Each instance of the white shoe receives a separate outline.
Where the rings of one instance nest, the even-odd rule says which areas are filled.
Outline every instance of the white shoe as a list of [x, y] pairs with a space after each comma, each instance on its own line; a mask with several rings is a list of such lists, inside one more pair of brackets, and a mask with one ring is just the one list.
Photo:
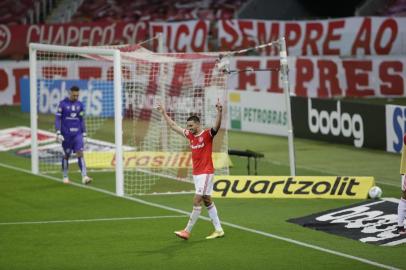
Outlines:
[[210, 235], [205, 238], [207, 239], [213, 239], [220, 238], [224, 237], [225, 234], [223, 230], [219, 230], [221, 231], [215, 231]]
[[92, 178], [88, 177], [89, 176], [84, 176], [82, 179], [82, 184], [85, 184], [86, 185], [92, 182]]
[[65, 177], [63, 179], [63, 183], [65, 184], [69, 184], [70, 183], [69, 178]]

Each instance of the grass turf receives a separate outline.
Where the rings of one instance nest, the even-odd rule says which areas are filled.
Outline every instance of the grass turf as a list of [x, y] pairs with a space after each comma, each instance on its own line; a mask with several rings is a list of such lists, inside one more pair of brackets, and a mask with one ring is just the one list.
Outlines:
[[[330, 254], [225, 225], [226, 238], [206, 242], [204, 237], [212, 231], [212, 224], [202, 219], [196, 224], [191, 240], [182, 241], [174, 237], [173, 231], [184, 227], [187, 220], [187, 215], [180, 217], [133, 220], [120, 220], [40, 224], [0, 225], [0, 269], [179, 269], [201, 269], [205, 268], [220, 269], [232, 268], [239, 269], [376, 269], [377, 267], [354, 260]], [[173, 215], [180, 215], [179, 213], [119, 198], [106, 194], [63, 184], [0, 166], [0, 223], [10, 222], [91, 219], [133, 217], [151, 217]], [[308, 229], [286, 222], [287, 219], [352, 204], [359, 201], [348, 200], [217, 199], [216, 204], [223, 221], [363, 258], [399, 268], [405, 268], [404, 259], [405, 245], [394, 247], [380, 247]], [[297, 175], [370, 175], [375, 177], [387, 197], [399, 198], [399, 156], [379, 151], [354, 148], [350, 146], [296, 139]], [[234, 132], [230, 132], [230, 147], [264, 152], [265, 156], [259, 163], [259, 173], [263, 175], [289, 175], [287, 145], [286, 138]], [[190, 212], [192, 195], [181, 195], [141, 196], [142, 200]], [[1, 107], [0, 128], [22, 125], [29, 126], [29, 118], [14, 108]], [[12, 151], [0, 153], [1, 163], [25, 169], [30, 167], [30, 160], [17, 156]], [[110, 173], [96, 173], [93, 187], [114, 191], [114, 175]], [[232, 174], [246, 174], [246, 159], [233, 157]], [[179, 183], [171, 180], [162, 180], [159, 186], [164, 190]], [[181, 189], [191, 187], [183, 182]], [[74, 180], [79, 181], [79, 175], [73, 175]]]

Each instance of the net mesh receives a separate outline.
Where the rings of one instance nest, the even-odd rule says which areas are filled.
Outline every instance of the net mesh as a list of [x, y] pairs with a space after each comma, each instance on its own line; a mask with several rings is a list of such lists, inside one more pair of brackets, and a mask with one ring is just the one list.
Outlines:
[[[217, 59], [213, 54], [156, 54], [138, 46], [120, 46], [121, 56], [123, 135], [124, 165], [124, 192], [128, 195], [148, 193], [162, 179], [173, 179], [192, 183], [192, 167], [190, 150], [187, 140], [169, 129], [160, 113], [155, 108], [158, 102], [166, 105], [169, 116], [181, 126], [185, 126], [187, 118], [192, 115], [200, 116], [202, 127], [209, 128], [214, 125], [216, 113], [215, 105], [218, 100], [223, 103], [223, 127], [227, 120], [226, 88], [227, 74], [216, 69]], [[89, 140], [85, 147], [85, 158], [88, 170], [92, 172], [110, 172], [113, 178], [115, 161], [114, 140], [114, 90], [112, 57], [93, 54], [57, 53], [50, 50], [37, 52], [36, 74], [37, 78], [38, 124], [39, 129], [55, 132], [54, 125], [54, 117], [59, 101], [68, 96], [68, 91], [73, 84], [80, 88], [80, 99], [85, 107], [87, 132]], [[39, 146], [40, 166], [41, 174], [61, 171], [62, 148], [57, 142]], [[226, 128], [222, 127], [214, 140], [213, 155], [216, 174], [228, 174], [228, 138]], [[78, 170], [76, 158], [72, 157], [70, 171]]]

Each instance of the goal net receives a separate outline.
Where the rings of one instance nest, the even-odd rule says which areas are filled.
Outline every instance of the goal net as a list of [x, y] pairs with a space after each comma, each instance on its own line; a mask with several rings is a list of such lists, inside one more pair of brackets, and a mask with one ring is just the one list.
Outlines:
[[[217, 174], [228, 174], [228, 137], [226, 128], [227, 110], [226, 84], [227, 74], [218, 68], [218, 58], [216, 54], [185, 54], [154, 53], [136, 45], [108, 47], [68, 47], [38, 44], [31, 44], [30, 50], [31, 108], [31, 125], [33, 132], [40, 130], [55, 132], [54, 124], [56, 111], [60, 101], [69, 95], [69, 88], [77, 85], [80, 89], [80, 101], [84, 104], [86, 129], [89, 139], [85, 146], [84, 152], [88, 173], [94, 180], [94, 184], [109, 187], [113, 186], [111, 182], [115, 179], [117, 194], [128, 195], [171, 191], [172, 182], [167, 183], [169, 179], [192, 183], [191, 171], [192, 167], [191, 155], [187, 140], [169, 129], [161, 115], [155, 108], [158, 103], [165, 104], [169, 115], [181, 126], [185, 126], [187, 118], [192, 115], [200, 116], [202, 127], [209, 128], [213, 126], [216, 114], [215, 104], [219, 100], [224, 105], [222, 126], [213, 143], [213, 159]], [[55, 142], [41, 143], [41, 139], [34, 139], [32, 146], [32, 165], [34, 173], [61, 175], [61, 161], [63, 153], [61, 145]], [[78, 172], [77, 159], [71, 156], [69, 172], [74, 177]]]

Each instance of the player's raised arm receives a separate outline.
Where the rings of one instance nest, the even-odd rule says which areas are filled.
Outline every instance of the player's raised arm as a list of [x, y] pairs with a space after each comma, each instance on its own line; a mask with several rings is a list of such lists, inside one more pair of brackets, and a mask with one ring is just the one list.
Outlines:
[[176, 122], [171, 119], [166, 112], [165, 108], [162, 104], [158, 104], [157, 109], [164, 117], [165, 121], [167, 122], [171, 129], [178, 133], [182, 135], [184, 135], [183, 130], [183, 128], [182, 128], [176, 124]]
[[215, 125], [213, 127], [213, 131], [214, 129], [215, 133], [217, 133], [221, 126], [222, 116], [222, 111], [223, 107], [221, 103], [220, 102], [219, 100], [216, 105], [217, 113], [216, 119], [215, 121]]

